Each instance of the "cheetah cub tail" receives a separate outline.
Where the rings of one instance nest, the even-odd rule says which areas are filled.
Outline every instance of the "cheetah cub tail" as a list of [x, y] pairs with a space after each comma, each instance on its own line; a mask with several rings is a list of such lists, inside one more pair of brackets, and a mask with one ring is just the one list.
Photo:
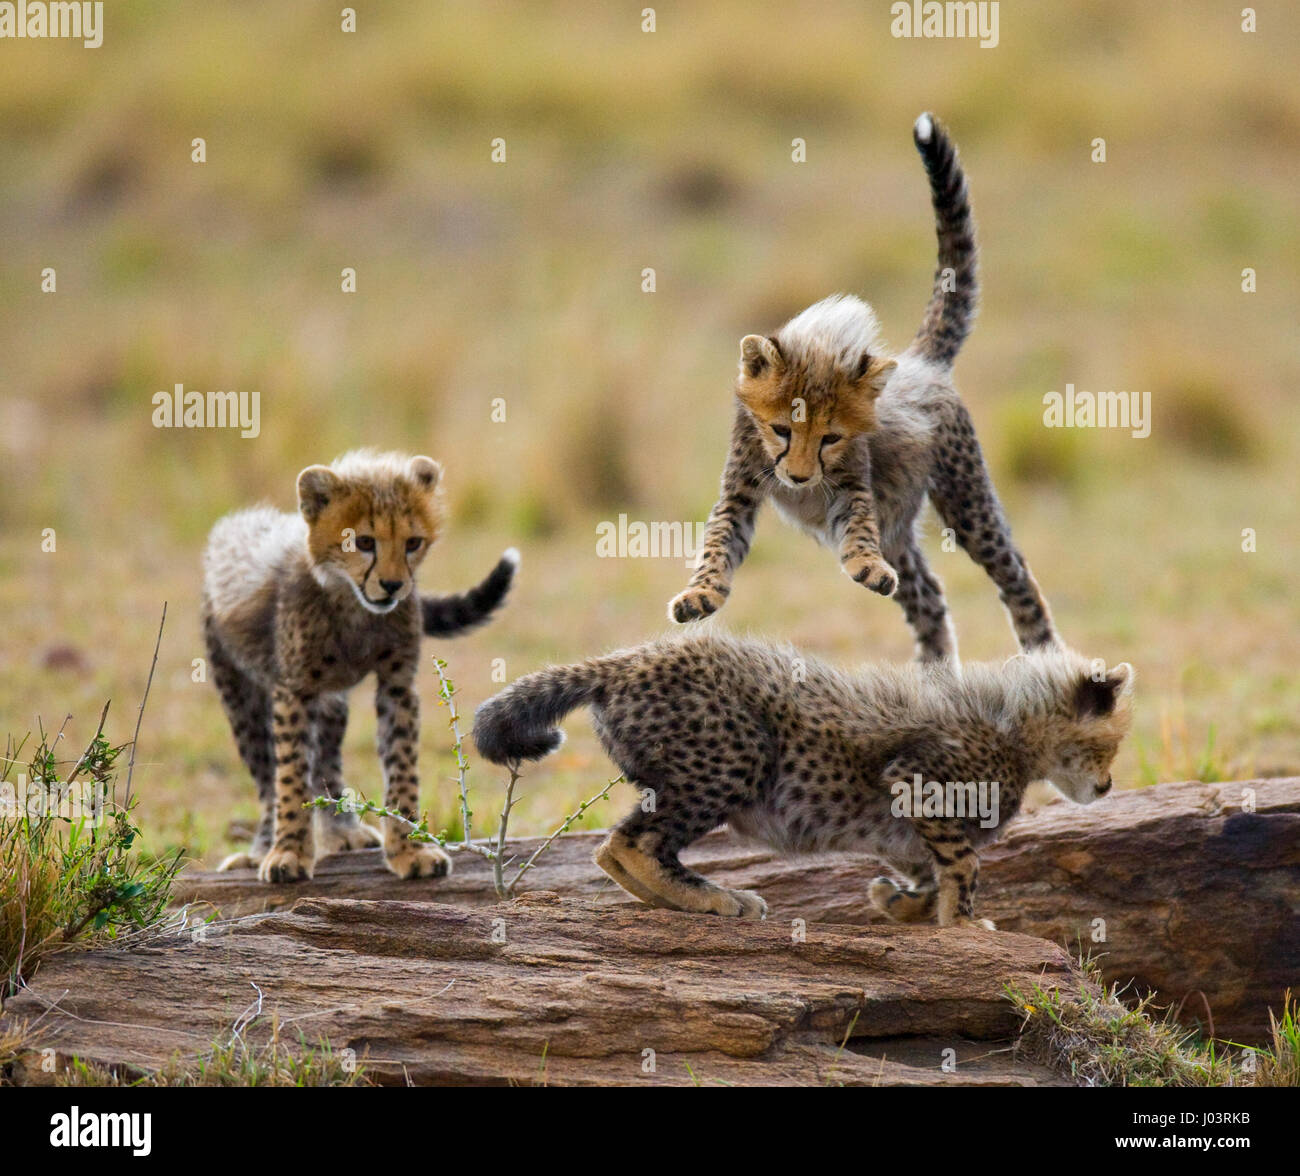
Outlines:
[[457, 636], [485, 624], [505, 601], [520, 562], [519, 552], [513, 547], [505, 551], [493, 569], [481, 583], [463, 593], [421, 597], [422, 628], [425, 635], [439, 637]]
[[481, 705], [476, 712], [472, 734], [479, 753], [488, 761], [501, 764], [522, 760], [538, 760], [557, 749], [565, 737], [556, 724], [569, 712], [594, 700], [600, 685], [598, 663], [589, 661], [578, 665], [555, 666], [524, 676]]
[[921, 115], [914, 125], [914, 140], [929, 176], [938, 242], [938, 259], [932, 296], [910, 350], [944, 366], [951, 366], [973, 323], [978, 292], [975, 233], [966, 180], [956, 148], [943, 125], [928, 112]]

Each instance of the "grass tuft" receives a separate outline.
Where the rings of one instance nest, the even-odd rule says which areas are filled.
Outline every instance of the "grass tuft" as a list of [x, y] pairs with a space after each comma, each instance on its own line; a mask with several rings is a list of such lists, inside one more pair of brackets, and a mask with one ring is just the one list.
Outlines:
[[125, 931], [148, 928], [162, 920], [182, 855], [157, 859], [137, 848], [139, 830], [133, 819], [134, 802], [118, 803], [115, 788], [119, 758], [130, 744], [112, 746], [103, 733], [106, 705], [96, 734], [70, 769], [56, 757], [63, 731], [50, 738], [42, 728], [23, 771], [16, 771], [27, 739], [8, 738], [0, 785], [0, 1000], [15, 992], [49, 954], [75, 943], [110, 942]]
[[1285, 994], [1282, 1018], [1273, 1017], [1273, 1050], [1259, 1049], [1213, 1040], [1205, 1041], [1175, 1021], [1171, 1009], [1156, 1015], [1151, 994], [1127, 1004], [1120, 999], [1122, 988], [1105, 984], [1092, 961], [1080, 960], [1078, 989], [1067, 994], [1033, 983], [1027, 992], [1010, 984], [1005, 991], [1023, 1017], [1018, 1047], [1029, 1059], [1066, 1074], [1083, 1086], [1162, 1087], [1252, 1086], [1294, 1086], [1300, 1083], [1300, 1033], [1290, 990]]
[[335, 1050], [324, 1038], [311, 1046], [301, 1034], [294, 1049], [282, 1042], [278, 1024], [273, 1023], [270, 1039], [257, 1046], [238, 1036], [225, 1043], [215, 1043], [209, 1051], [196, 1059], [172, 1058], [166, 1066], [143, 1075], [74, 1058], [57, 1084], [67, 1087], [348, 1087], [375, 1085], [350, 1050]]

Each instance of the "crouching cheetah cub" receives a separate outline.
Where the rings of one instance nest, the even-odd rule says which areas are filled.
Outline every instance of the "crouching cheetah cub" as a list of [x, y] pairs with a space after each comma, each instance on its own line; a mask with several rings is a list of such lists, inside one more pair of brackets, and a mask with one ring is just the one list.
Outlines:
[[414, 580], [443, 523], [439, 464], [428, 457], [357, 450], [328, 465], [310, 466], [298, 476], [299, 515], [262, 506], [229, 515], [214, 525], [205, 554], [202, 618], [209, 663], [243, 760], [257, 784], [262, 813], [251, 850], [223, 861], [221, 869], [256, 865], [263, 882], [289, 882], [311, 877], [316, 856], [382, 842], [389, 869], [403, 878], [446, 875], [451, 861], [439, 848], [411, 843], [398, 823], [386, 817], [382, 836], [352, 815], [304, 809], [309, 792], [334, 797], [343, 795], [340, 752], [348, 714], [346, 691], [374, 671], [386, 808], [417, 818], [418, 697], [414, 687], [421, 634], [451, 636], [485, 622], [506, 597], [518, 563], [518, 553], [509, 549], [483, 583], [463, 594], [421, 597]]
[[725, 821], [736, 831], [788, 853], [857, 848], [886, 862], [908, 885], [880, 877], [869, 888], [870, 901], [895, 921], [913, 922], [936, 915], [940, 926], [973, 922], [979, 847], [993, 840], [1017, 812], [1028, 783], [1045, 779], [1073, 801], [1088, 804], [1111, 789], [1110, 766], [1130, 722], [1133, 672], [1125, 662], [1109, 670], [1057, 645], [1001, 663], [916, 663], [843, 672], [783, 648], [713, 634], [655, 643], [524, 676], [478, 708], [473, 734], [480, 753], [495, 764], [542, 758], [561, 743], [557, 722], [575, 707], [589, 704], [602, 745], [643, 798], [596, 852], [596, 861], [623, 889], [652, 906], [751, 918], [764, 918], [767, 905], [757, 893], [723, 889], [682, 865], [678, 852]]

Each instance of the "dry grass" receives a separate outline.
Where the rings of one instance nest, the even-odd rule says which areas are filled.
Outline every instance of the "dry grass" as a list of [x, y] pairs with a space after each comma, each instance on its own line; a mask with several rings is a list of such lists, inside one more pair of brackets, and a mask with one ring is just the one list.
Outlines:
[[40, 1049], [42, 1038], [39, 1030], [26, 1021], [11, 1021], [0, 1027], [0, 1088], [10, 1084], [13, 1067], [22, 1055]]
[[1281, 1019], [1271, 1014], [1273, 1046], [1271, 1050], [1201, 1039], [1175, 1021], [1170, 1010], [1161, 1013], [1153, 1008], [1151, 996], [1122, 1000], [1118, 987], [1105, 985], [1094, 966], [1080, 960], [1078, 987], [1067, 994], [1035, 985], [1027, 992], [1009, 988], [1008, 995], [1024, 1017], [1018, 1047], [1029, 1059], [1069, 1075], [1082, 1086], [1200, 1087], [1209, 1086], [1300, 1086], [1300, 1042], [1291, 992], [1285, 993]]
[[351, 1052], [336, 1050], [323, 1039], [312, 1045], [301, 1035], [293, 1045], [282, 1040], [277, 1023], [272, 1022], [267, 1039], [258, 1045], [239, 1037], [216, 1043], [200, 1057], [186, 1058], [178, 1055], [157, 1071], [137, 1072], [74, 1059], [59, 1080], [61, 1086], [78, 1087], [350, 1087], [375, 1085]]
[[[509, 543], [524, 550], [520, 584], [503, 620], [463, 641], [441, 645], [469, 710], [508, 675], [656, 635], [687, 571], [677, 560], [599, 560], [594, 528], [602, 519], [701, 520], [711, 503], [726, 442], [737, 339], [838, 288], [868, 296], [896, 345], [911, 335], [928, 291], [934, 249], [924, 182], [908, 130], [922, 108], [943, 114], [964, 149], [980, 224], [987, 297], [957, 371], [1023, 546], [1072, 644], [1139, 669], [1138, 725], [1116, 771], [1119, 780], [1300, 771], [1296, 501], [1300, 487], [1300, 360], [1294, 348], [1300, 245], [1294, 208], [1300, 140], [1299, 11], [1270, 9], [1267, 31], [1250, 38], [1221, 4], [1024, 6], [1005, 12], [1002, 46], [889, 40], [886, 8], [840, 2], [716, 3], [662, 14], [658, 33], [641, 34], [635, 12], [572, 2], [541, 6], [396, 6], [368, 12], [351, 38], [320, 5], [111, 7], [104, 49], [12, 42], [0, 83], [0, 581], [0, 716], [23, 730], [37, 713], [73, 709], [69, 734], [85, 739], [103, 696], [137, 698], [160, 601], [172, 606], [137, 784], [152, 848], [184, 845], [209, 862], [225, 851], [228, 818], [250, 819], [255, 803], [210, 683], [196, 682], [198, 560], [204, 534], [219, 514], [262, 496], [289, 507], [296, 470], [360, 442], [428, 451], [445, 460], [454, 524], [426, 574], [435, 590], [475, 582]], [[910, 656], [900, 610], [846, 584], [831, 558], [767, 517], [724, 616], [730, 627], [792, 639], [833, 660]], [[582, 718], [563, 751], [527, 777], [515, 820], [520, 833], [552, 826], [610, 772]], [[1152, 437], [1047, 431], [1037, 423], [1041, 395], [1065, 385], [1152, 392]], [[150, 397], [174, 385], [260, 392], [261, 437], [152, 428]], [[1014, 645], [983, 573], [931, 543], [968, 658], [1006, 656]], [[431, 828], [455, 821], [453, 766], [444, 732], [431, 722], [422, 738]], [[350, 784], [379, 795], [369, 703], [361, 692], [345, 751]], [[623, 791], [588, 816], [603, 824], [629, 801]], [[342, 266], [358, 268], [358, 294], [339, 292]], [[1092, 137], [1107, 137], [1109, 163], [1088, 161]], [[58, 294], [38, 292], [44, 266], [58, 270]], [[490, 164], [489, 142], [505, 136], [509, 162]], [[1241, 293], [1240, 270], [1258, 269], [1259, 293]], [[789, 162], [793, 137], [808, 139], [808, 163]], [[189, 162], [193, 137], [207, 139], [208, 163]], [[657, 293], [640, 293], [644, 266], [657, 269]], [[506, 423], [489, 423], [496, 396], [507, 401]]]

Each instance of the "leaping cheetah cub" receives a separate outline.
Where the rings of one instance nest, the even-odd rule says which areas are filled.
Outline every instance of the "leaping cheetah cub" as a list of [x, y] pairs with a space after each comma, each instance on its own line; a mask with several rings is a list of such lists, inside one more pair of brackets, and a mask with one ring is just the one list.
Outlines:
[[446, 875], [451, 861], [439, 848], [411, 843], [398, 823], [386, 818], [382, 836], [352, 814], [315, 813], [303, 808], [309, 794], [342, 796], [340, 751], [348, 714], [346, 692], [373, 670], [387, 808], [417, 818], [418, 697], [414, 687], [421, 634], [451, 636], [483, 623], [505, 599], [518, 563], [518, 553], [509, 549], [483, 583], [463, 594], [423, 598], [416, 592], [415, 575], [442, 528], [441, 466], [429, 457], [357, 450], [328, 465], [310, 466], [298, 476], [299, 515], [261, 506], [229, 515], [214, 525], [206, 551], [202, 614], [209, 663], [243, 760], [257, 783], [262, 814], [250, 852], [229, 857], [220, 867], [257, 866], [265, 882], [289, 882], [311, 877], [316, 857], [383, 841], [388, 868], [403, 878]]
[[857, 848], [887, 863], [909, 882], [906, 889], [883, 877], [869, 887], [869, 900], [894, 920], [912, 922], [936, 915], [940, 926], [973, 921], [979, 847], [995, 839], [1018, 811], [1028, 783], [1046, 779], [1074, 802], [1089, 803], [1111, 789], [1111, 764], [1130, 722], [1133, 670], [1124, 662], [1109, 670], [1059, 646], [994, 663], [877, 665], [849, 674], [782, 648], [710, 634], [653, 643], [524, 676], [477, 709], [473, 735], [480, 753], [495, 764], [541, 758], [561, 744], [557, 721], [577, 706], [589, 705], [602, 745], [643, 799], [597, 850], [596, 861], [623, 889], [655, 907], [763, 918], [767, 904], [754, 892], [725, 890], [682, 865], [679, 851], [721, 824], [787, 853]]
[[941, 584], [926, 563], [919, 540], [919, 517], [927, 497], [963, 549], [993, 579], [1023, 649], [1029, 650], [1058, 640], [1048, 606], [1013, 537], [986, 467], [971, 417], [952, 384], [952, 362], [972, 326], [978, 290], [975, 235], [965, 175], [948, 132], [927, 113], [914, 126], [914, 139], [929, 177], [938, 241], [938, 269], [920, 330], [910, 346], [896, 357], [886, 354], [872, 308], [854, 296], [832, 296], [806, 309], [770, 336], [749, 335], [742, 339], [734, 425], [721, 483], [689, 585], [668, 604], [669, 619], [684, 624], [718, 611], [729, 596], [734, 575], [750, 550], [758, 507], [769, 499], [781, 516], [835, 552], [850, 579], [899, 602], [913, 631], [919, 660], [956, 659], [956, 642]]

